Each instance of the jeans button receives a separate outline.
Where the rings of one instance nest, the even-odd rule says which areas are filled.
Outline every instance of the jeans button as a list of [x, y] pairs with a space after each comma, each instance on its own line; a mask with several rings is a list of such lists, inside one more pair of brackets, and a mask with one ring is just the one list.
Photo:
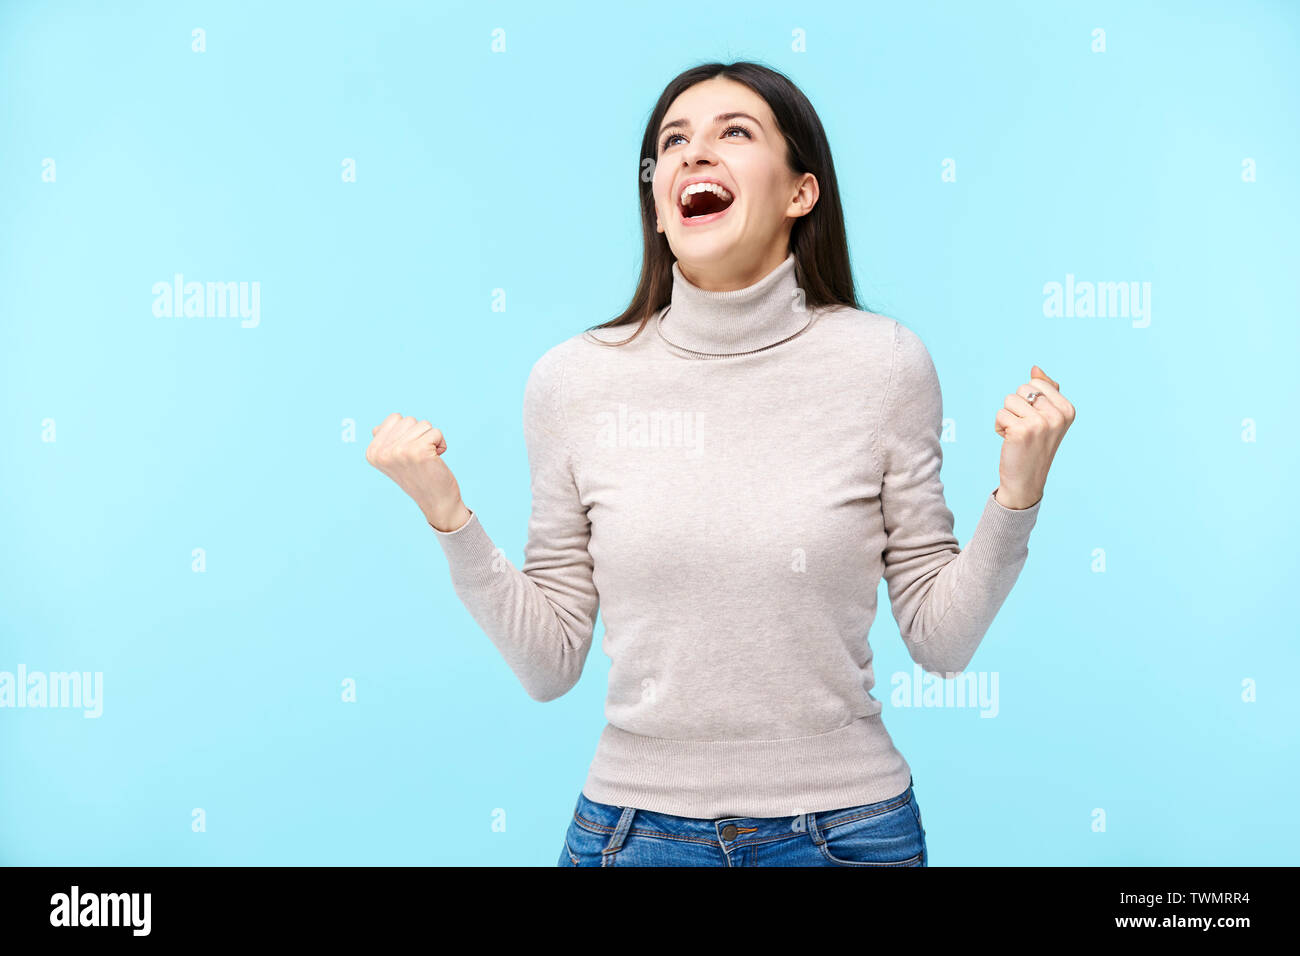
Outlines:
[[736, 826], [733, 824], [727, 824], [721, 831], [723, 839], [729, 841], [734, 839], [738, 831]]

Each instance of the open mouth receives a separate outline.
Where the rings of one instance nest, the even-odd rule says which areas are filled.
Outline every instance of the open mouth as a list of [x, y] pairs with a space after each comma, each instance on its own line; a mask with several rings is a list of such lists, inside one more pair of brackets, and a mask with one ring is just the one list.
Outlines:
[[684, 219], [691, 220], [716, 215], [727, 209], [734, 201], [734, 195], [719, 184], [713, 183], [695, 183], [683, 190], [679, 196], [679, 208]]

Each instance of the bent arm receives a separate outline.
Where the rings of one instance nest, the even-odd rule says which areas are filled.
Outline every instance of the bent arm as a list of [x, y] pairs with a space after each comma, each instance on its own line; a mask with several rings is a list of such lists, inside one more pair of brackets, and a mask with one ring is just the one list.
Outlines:
[[940, 474], [942, 459], [942, 399], [936, 369], [922, 341], [915, 333], [896, 322], [893, 363], [880, 426], [881, 504], [887, 538], [883, 559], [891, 609], [911, 657], [926, 670], [946, 677], [965, 669], [1020, 574], [1028, 555], [1027, 543], [1042, 501], [1022, 510], [1005, 508], [990, 491], [978, 524], [965, 549], [960, 549], [954, 533], [954, 517], [946, 504]]
[[532, 507], [523, 565], [517, 568], [493, 542], [474, 511], [460, 528], [444, 532], [431, 525], [447, 558], [454, 590], [471, 615], [495, 645], [532, 699], [545, 702], [562, 696], [578, 682], [591, 645], [598, 602], [589, 547], [590, 525], [573, 477], [561, 391], [563, 368], [560, 354], [553, 347], [534, 365], [526, 386], [524, 401], [524, 433], [530, 464]]

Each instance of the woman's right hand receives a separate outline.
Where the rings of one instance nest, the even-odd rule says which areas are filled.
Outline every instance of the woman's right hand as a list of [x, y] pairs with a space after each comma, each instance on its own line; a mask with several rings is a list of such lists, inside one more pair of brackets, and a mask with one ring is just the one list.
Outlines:
[[430, 524], [438, 531], [454, 531], [464, 525], [471, 513], [462, 503], [458, 482], [440, 456], [446, 451], [447, 445], [442, 433], [428, 422], [393, 413], [372, 430], [372, 441], [366, 451], [366, 460], [393, 480], [415, 501]]

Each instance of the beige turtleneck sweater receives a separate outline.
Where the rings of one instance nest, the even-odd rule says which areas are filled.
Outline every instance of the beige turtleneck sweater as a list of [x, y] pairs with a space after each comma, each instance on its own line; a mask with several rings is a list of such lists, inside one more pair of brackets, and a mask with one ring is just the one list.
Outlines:
[[604, 727], [582, 791], [592, 800], [692, 817], [784, 816], [882, 801], [907, 789], [911, 770], [883, 725], [867, 635], [876, 614], [878, 582], [884, 577], [895, 619], [911, 657], [928, 671], [947, 675], [965, 668], [1020, 573], [1040, 505], [1008, 510], [990, 494], [968, 545], [960, 550], [940, 479], [942, 402], [936, 370], [920, 337], [893, 319], [844, 307], [803, 311], [793, 255], [746, 290], [709, 293], [689, 283], [674, 263], [671, 304], [625, 347], [596, 344], [628, 337], [635, 325], [578, 334], [549, 349], [534, 365], [525, 389], [523, 420], [531, 473], [532, 512], [521, 566], [499, 553], [476, 512], [454, 532], [436, 531], [457, 594], [534, 700], [551, 701], [576, 685], [591, 646], [598, 607], [605, 625], [602, 648], [611, 659]]

